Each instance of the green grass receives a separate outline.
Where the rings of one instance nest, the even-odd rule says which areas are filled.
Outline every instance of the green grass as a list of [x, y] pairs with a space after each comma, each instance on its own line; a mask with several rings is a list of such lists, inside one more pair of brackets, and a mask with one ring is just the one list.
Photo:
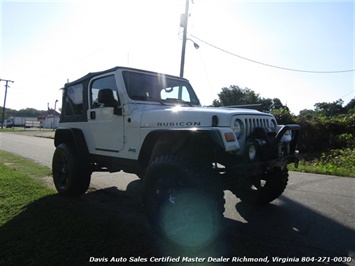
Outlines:
[[288, 168], [293, 171], [306, 172], [310, 173], [323, 174], [351, 177], [355, 177], [355, 149], [336, 149], [320, 155], [315, 158], [306, 160], [302, 160], [300, 161], [298, 169], [295, 169], [292, 165]]
[[53, 131], [53, 129], [43, 128], [26, 128], [22, 127], [6, 128], [4, 127], [2, 130], [0, 126], [0, 132], [22, 132], [31, 131], [35, 132], [37, 131], [41, 132], [46, 131]]
[[2, 130], [0, 126], [0, 132], [19, 132], [24, 131], [26, 130], [22, 127], [10, 128], [5, 128], [5, 126]]
[[0, 157], [3, 160], [4, 164], [0, 164], [0, 226], [20, 213], [21, 213], [23, 206], [35, 201], [40, 198], [54, 193], [52, 191], [44, 187], [40, 181], [29, 177], [33, 177], [37, 175], [44, 176], [49, 173], [48, 169], [39, 168], [29, 168], [29, 174], [24, 176], [23, 171], [28, 165], [27, 161], [13, 158], [12, 155], [10, 160], [4, 160], [3, 156], [4, 152], [1, 152]]
[[53, 190], [44, 185], [43, 177], [50, 175], [51, 169], [39, 166], [33, 162], [0, 150], [0, 265], [85, 265], [91, 256], [97, 257], [108, 256], [126, 256], [154, 254], [154, 246], [151, 242], [152, 236], [146, 222], [140, 203], [129, 197], [123, 192], [113, 188], [88, 193], [80, 199], [70, 199], [61, 197]]
[[49, 168], [36, 165], [32, 162], [15, 155], [0, 150], [0, 226], [21, 212], [24, 205], [33, 202], [39, 198], [53, 193], [53, 191], [43, 186], [43, 184], [40, 177], [44, 177], [50, 175], [51, 171]]

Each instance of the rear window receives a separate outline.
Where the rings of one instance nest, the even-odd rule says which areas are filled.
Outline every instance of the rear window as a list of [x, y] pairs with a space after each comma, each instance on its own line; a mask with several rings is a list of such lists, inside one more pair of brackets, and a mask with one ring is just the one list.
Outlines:
[[79, 116], [83, 115], [83, 86], [82, 84], [79, 84], [68, 87], [65, 91], [64, 94], [65, 101], [64, 112], [66, 116]]

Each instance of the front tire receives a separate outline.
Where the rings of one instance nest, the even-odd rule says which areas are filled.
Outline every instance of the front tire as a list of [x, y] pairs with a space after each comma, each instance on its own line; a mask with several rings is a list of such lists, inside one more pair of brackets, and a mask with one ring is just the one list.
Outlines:
[[224, 192], [215, 173], [210, 168], [202, 166], [200, 164], [191, 162], [172, 155], [165, 155], [157, 158], [152, 162], [143, 181], [143, 199], [147, 213], [148, 218], [154, 228], [168, 241], [183, 247], [194, 248], [199, 248], [208, 244], [215, 239], [221, 227], [224, 209]]
[[232, 191], [241, 201], [252, 204], [260, 205], [264, 205], [269, 203], [279, 197], [284, 191], [287, 185], [288, 179], [288, 171], [286, 167], [283, 171], [280, 167], [276, 167], [268, 172], [264, 174], [261, 178], [259, 177], [252, 181], [248, 178], [242, 178], [236, 187]]
[[78, 197], [84, 194], [87, 190], [90, 184], [91, 178], [91, 173], [85, 159], [80, 156], [76, 149], [70, 145], [63, 143], [58, 145], [54, 153], [53, 158], [52, 164], [53, 178], [54, 183], [57, 190], [60, 195], [71, 197]]

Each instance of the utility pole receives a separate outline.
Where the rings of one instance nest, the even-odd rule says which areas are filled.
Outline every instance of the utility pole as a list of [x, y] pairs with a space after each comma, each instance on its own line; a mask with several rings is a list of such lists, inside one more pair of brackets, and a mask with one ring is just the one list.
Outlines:
[[186, 13], [181, 15], [180, 24], [180, 26], [184, 28], [183, 33], [182, 49], [181, 58], [180, 73], [180, 77], [183, 77], [184, 73], [185, 54], [186, 45], [187, 35], [187, 28], [189, 12], [189, 1], [191, 0], [186, 0], [185, 12]]
[[4, 120], [5, 112], [6, 99], [7, 95], [7, 91], [8, 87], [11, 87], [8, 84], [9, 82], [14, 83], [14, 81], [8, 80], [6, 80], [0, 79], [0, 83], [1, 81], [5, 81], [6, 82], [5, 89], [4, 103], [3, 106], [2, 118], [1, 123], [1, 129], [3, 129]]

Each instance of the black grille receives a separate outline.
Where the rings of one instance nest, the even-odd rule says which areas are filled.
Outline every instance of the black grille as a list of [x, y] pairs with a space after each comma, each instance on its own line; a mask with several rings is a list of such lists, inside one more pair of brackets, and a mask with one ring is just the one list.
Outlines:
[[257, 118], [253, 117], [255, 118], [245, 118], [244, 123], [245, 124], [246, 136], [248, 136], [253, 132], [255, 128], [259, 127], [264, 128], [269, 128], [274, 126], [271, 118]]

